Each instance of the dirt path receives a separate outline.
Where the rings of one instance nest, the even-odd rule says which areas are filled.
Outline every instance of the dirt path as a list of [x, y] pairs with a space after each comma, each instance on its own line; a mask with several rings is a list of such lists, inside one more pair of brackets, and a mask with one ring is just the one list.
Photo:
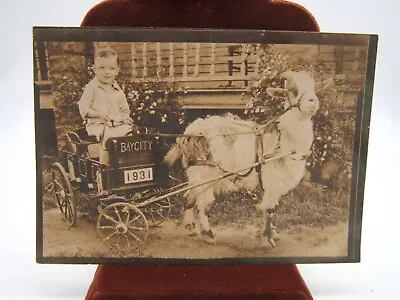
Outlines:
[[[282, 231], [276, 248], [262, 247], [256, 236], [257, 229], [254, 225], [236, 226], [234, 224], [214, 226], [214, 232], [219, 239], [215, 245], [206, 244], [199, 236], [189, 236], [187, 232], [172, 221], [168, 221], [159, 227], [151, 228], [144, 247], [140, 251], [140, 256], [170, 258], [201, 258], [258, 257], [329, 256], [347, 256], [347, 238], [348, 224], [343, 222], [331, 227], [320, 228], [298, 227]], [[69, 228], [62, 219], [60, 212], [56, 208], [44, 212], [43, 244], [44, 256], [91, 257], [105, 257], [113, 255], [98, 237], [95, 224], [78, 218], [78, 227]], [[139, 252], [132, 250], [128, 255], [137, 256]]]

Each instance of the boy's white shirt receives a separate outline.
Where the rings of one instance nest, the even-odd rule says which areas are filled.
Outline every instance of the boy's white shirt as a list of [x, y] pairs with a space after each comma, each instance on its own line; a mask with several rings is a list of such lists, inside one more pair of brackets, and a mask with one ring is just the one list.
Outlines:
[[[132, 126], [128, 125], [121, 125], [114, 128], [108, 128], [102, 118], [88, 118], [87, 116], [88, 108], [90, 108], [103, 113], [108, 117], [108, 120], [112, 120], [117, 123], [129, 118], [130, 112], [128, 104], [124, 93], [116, 81], [112, 83], [113, 90], [112, 93], [106, 91], [96, 76], [85, 86], [85, 88], [81, 98], [78, 103], [81, 116], [86, 122], [86, 129], [89, 135], [97, 136], [96, 139], [105, 141], [107, 138], [117, 136], [122, 136], [129, 132]], [[96, 97], [96, 93], [100, 93]]]
[[[110, 93], [105, 90], [102, 83], [101, 83], [96, 76], [85, 86], [85, 88], [81, 98], [78, 103], [80, 113], [83, 119], [87, 121], [88, 124], [98, 124], [103, 122], [100, 118], [87, 118], [87, 112], [88, 108], [104, 113], [109, 119], [118, 122], [128, 118], [130, 113], [128, 104], [124, 93], [116, 81], [112, 82], [113, 91]], [[95, 94], [100, 92], [100, 94]]]

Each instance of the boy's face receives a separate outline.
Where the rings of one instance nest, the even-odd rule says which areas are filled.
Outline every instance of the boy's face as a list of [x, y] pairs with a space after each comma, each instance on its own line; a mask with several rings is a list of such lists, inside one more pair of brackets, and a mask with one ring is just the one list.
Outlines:
[[94, 71], [99, 81], [105, 84], [112, 84], [114, 81], [119, 72], [119, 68], [118, 64], [117, 59], [116, 57], [99, 57], [95, 58]]

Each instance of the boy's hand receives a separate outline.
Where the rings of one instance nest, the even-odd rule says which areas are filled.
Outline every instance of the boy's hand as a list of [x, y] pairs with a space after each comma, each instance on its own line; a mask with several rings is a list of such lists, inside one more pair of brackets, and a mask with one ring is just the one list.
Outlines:
[[133, 121], [129, 118], [123, 120], [123, 124], [128, 125], [132, 125], [133, 123]]
[[88, 118], [96, 118], [100, 119], [105, 122], [108, 121], [108, 116], [102, 112], [96, 110], [90, 109], [89, 109], [86, 116]]

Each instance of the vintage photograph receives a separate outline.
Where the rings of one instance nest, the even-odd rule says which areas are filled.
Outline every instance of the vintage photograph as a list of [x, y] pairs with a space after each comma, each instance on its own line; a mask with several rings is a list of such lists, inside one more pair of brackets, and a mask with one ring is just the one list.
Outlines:
[[369, 35], [302, 33], [275, 33], [264, 31], [240, 31], [125, 29], [34, 28], [33, 46], [37, 172], [37, 261], [44, 263], [86, 263], [119, 262], [169, 263], [268, 262], [311, 263], [320, 262], [359, 262], [363, 195], [377, 38]]

